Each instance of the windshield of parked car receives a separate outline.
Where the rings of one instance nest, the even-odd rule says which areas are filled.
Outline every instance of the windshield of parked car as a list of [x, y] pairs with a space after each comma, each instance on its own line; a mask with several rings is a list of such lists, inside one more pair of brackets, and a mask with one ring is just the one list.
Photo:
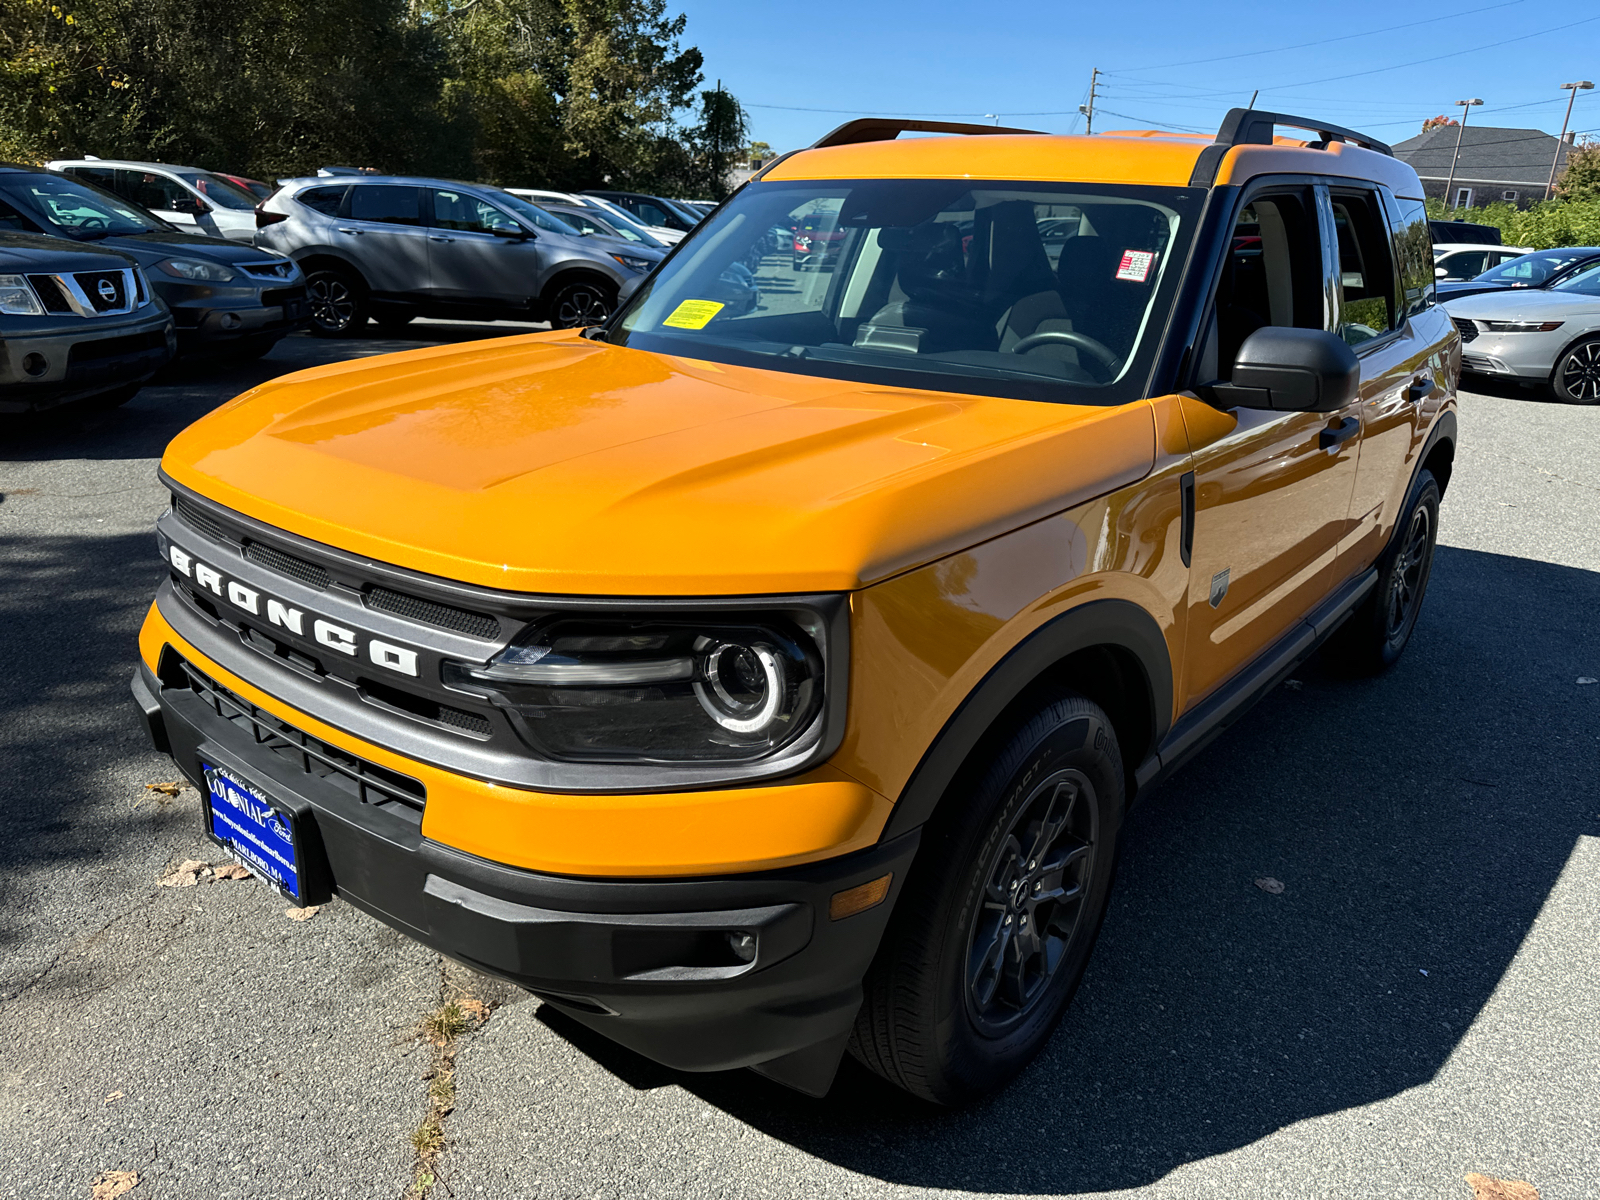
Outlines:
[[1480, 274], [1476, 280], [1517, 285], [1533, 286], [1543, 282], [1560, 270], [1581, 259], [1596, 256], [1596, 250], [1559, 249], [1526, 254], [1509, 260]]
[[621, 222], [613, 222], [588, 211], [565, 207], [548, 210], [586, 234], [595, 234], [617, 238], [654, 248], [664, 248], [654, 238]]
[[[97, 240], [112, 236], [125, 236], [170, 229], [168, 225], [110, 193], [70, 178], [49, 174], [0, 173], [0, 228], [23, 229], [18, 216], [48, 232], [62, 234], [82, 240]], [[6, 207], [14, 207], [16, 215], [6, 214]]]
[[581, 232], [578, 228], [545, 209], [507, 192], [497, 192], [495, 200], [536, 228], [549, 232], [561, 233], [570, 236], [580, 236]]
[[219, 207], [234, 210], [249, 210], [254, 208], [258, 201], [251, 194], [219, 176], [206, 172], [175, 172], [179, 178], [193, 187], [210, 202]]
[[1168, 187], [962, 180], [768, 181], [745, 187], [641, 288], [606, 337], [614, 343], [689, 357], [899, 386], [1088, 403], [1120, 402], [1140, 395], [1204, 195], [1203, 190]]
[[1580, 271], [1568, 278], [1551, 285], [1550, 291], [1555, 292], [1574, 293], [1592, 296], [1600, 296], [1600, 262]]

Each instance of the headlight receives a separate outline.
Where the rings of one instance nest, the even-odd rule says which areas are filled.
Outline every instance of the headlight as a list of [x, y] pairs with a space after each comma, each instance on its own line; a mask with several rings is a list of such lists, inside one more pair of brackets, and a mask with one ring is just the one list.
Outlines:
[[204, 260], [168, 259], [157, 264], [160, 270], [167, 274], [191, 281], [218, 282], [226, 282], [235, 278], [235, 272], [222, 264]]
[[0, 275], [0, 313], [12, 315], [43, 315], [44, 310], [32, 288], [23, 275]]
[[648, 259], [621, 254], [613, 254], [612, 256], [617, 262], [630, 269], [642, 273], [646, 273], [652, 269], [653, 263]]
[[787, 620], [762, 616], [749, 621], [627, 620], [561, 618], [530, 631], [485, 665], [445, 663], [444, 683], [487, 698], [504, 711], [530, 745], [554, 760], [616, 763], [664, 763], [747, 762], [776, 754], [816, 728], [823, 704], [823, 661], [813, 636]]
[[1545, 322], [1517, 322], [1495, 321], [1481, 321], [1480, 324], [1489, 332], [1549, 332], [1560, 328], [1563, 322], [1559, 321]]

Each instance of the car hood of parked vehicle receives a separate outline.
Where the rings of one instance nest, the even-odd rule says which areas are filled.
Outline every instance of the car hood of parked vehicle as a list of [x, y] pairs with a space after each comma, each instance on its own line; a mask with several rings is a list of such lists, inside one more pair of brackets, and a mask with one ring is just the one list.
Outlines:
[[167, 449], [162, 467], [175, 482], [268, 525], [381, 561], [460, 581], [521, 592], [602, 595], [716, 595], [849, 590], [943, 557], [1147, 475], [1155, 460], [1155, 418], [1151, 403], [1090, 407], [915, 391], [678, 358], [592, 341], [561, 331], [349, 361], [278, 378], [245, 393], [182, 432]]
[[1452, 316], [1478, 320], [1561, 320], [1564, 314], [1600, 310], [1600, 296], [1570, 291], [1534, 289], [1504, 289], [1446, 301], [1445, 308]]
[[132, 265], [126, 257], [109, 248], [94, 244], [82, 244], [66, 238], [26, 233], [0, 233], [0, 270], [9, 273], [27, 273], [31, 271], [76, 271], [124, 269]]
[[172, 231], [158, 230], [140, 234], [118, 235], [82, 241], [77, 244], [103, 247], [133, 256], [145, 265], [168, 258], [189, 256], [206, 258], [228, 264], [288, 259], [275, 251], [261, 249], [240, 241]]

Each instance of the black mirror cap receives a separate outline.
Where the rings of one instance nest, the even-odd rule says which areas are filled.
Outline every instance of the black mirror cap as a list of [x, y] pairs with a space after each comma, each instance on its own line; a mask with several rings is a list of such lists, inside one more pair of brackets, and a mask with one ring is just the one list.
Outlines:
[[520, 229], [512, 229], [501, 226], [495, 226], [491, 231], [494, 236], [519, 241], [534, 240], [535, 236], [531, 231]]
[[[1360, 364], [1352, 348], [1338, 336], [1325, 331], [1273, 326], [1257, 330], [1245, 339], [1235, 361], [1229, 398], [1237, 406], [1285, 411], [1328, 413], [1342, 409], [1359, 395]], [[1234, 394], [1235, 390], [1249, 394], [1242, 397]]]

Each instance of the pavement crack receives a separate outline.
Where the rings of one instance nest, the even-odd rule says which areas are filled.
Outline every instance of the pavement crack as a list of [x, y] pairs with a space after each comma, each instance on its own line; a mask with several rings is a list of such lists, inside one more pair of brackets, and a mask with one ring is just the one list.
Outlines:
[[431, 1200], [437, 1187], [454, 1196], [440, 1168], [440, 1160], [448, 1147], [444, 1124], [454, 1109], [456, 1100], [455, 1058], [464, 1038], [486, 1024], [495, 1006], [471, 996], [466, 989], [451, 980], [446, 959], [439, 958], [438, 1006], [421, 1019], [413, 1038], [432, 1047], [431, 1061], [421, 1078], [427, 1086], [428, 1112], [410, 1137], [414, 1155], [412, 1179], [401, 1200]]
[[59, 966], [70, 958], [93, 949], [101, 937], [121, 921], [147, 907], [148, 899], [141, 899], [113, 916], [91, 932], [69, 938], [37, 974], [12, 992], [0, 994], [0, 1004], [17, 1000], [40, 984]]

